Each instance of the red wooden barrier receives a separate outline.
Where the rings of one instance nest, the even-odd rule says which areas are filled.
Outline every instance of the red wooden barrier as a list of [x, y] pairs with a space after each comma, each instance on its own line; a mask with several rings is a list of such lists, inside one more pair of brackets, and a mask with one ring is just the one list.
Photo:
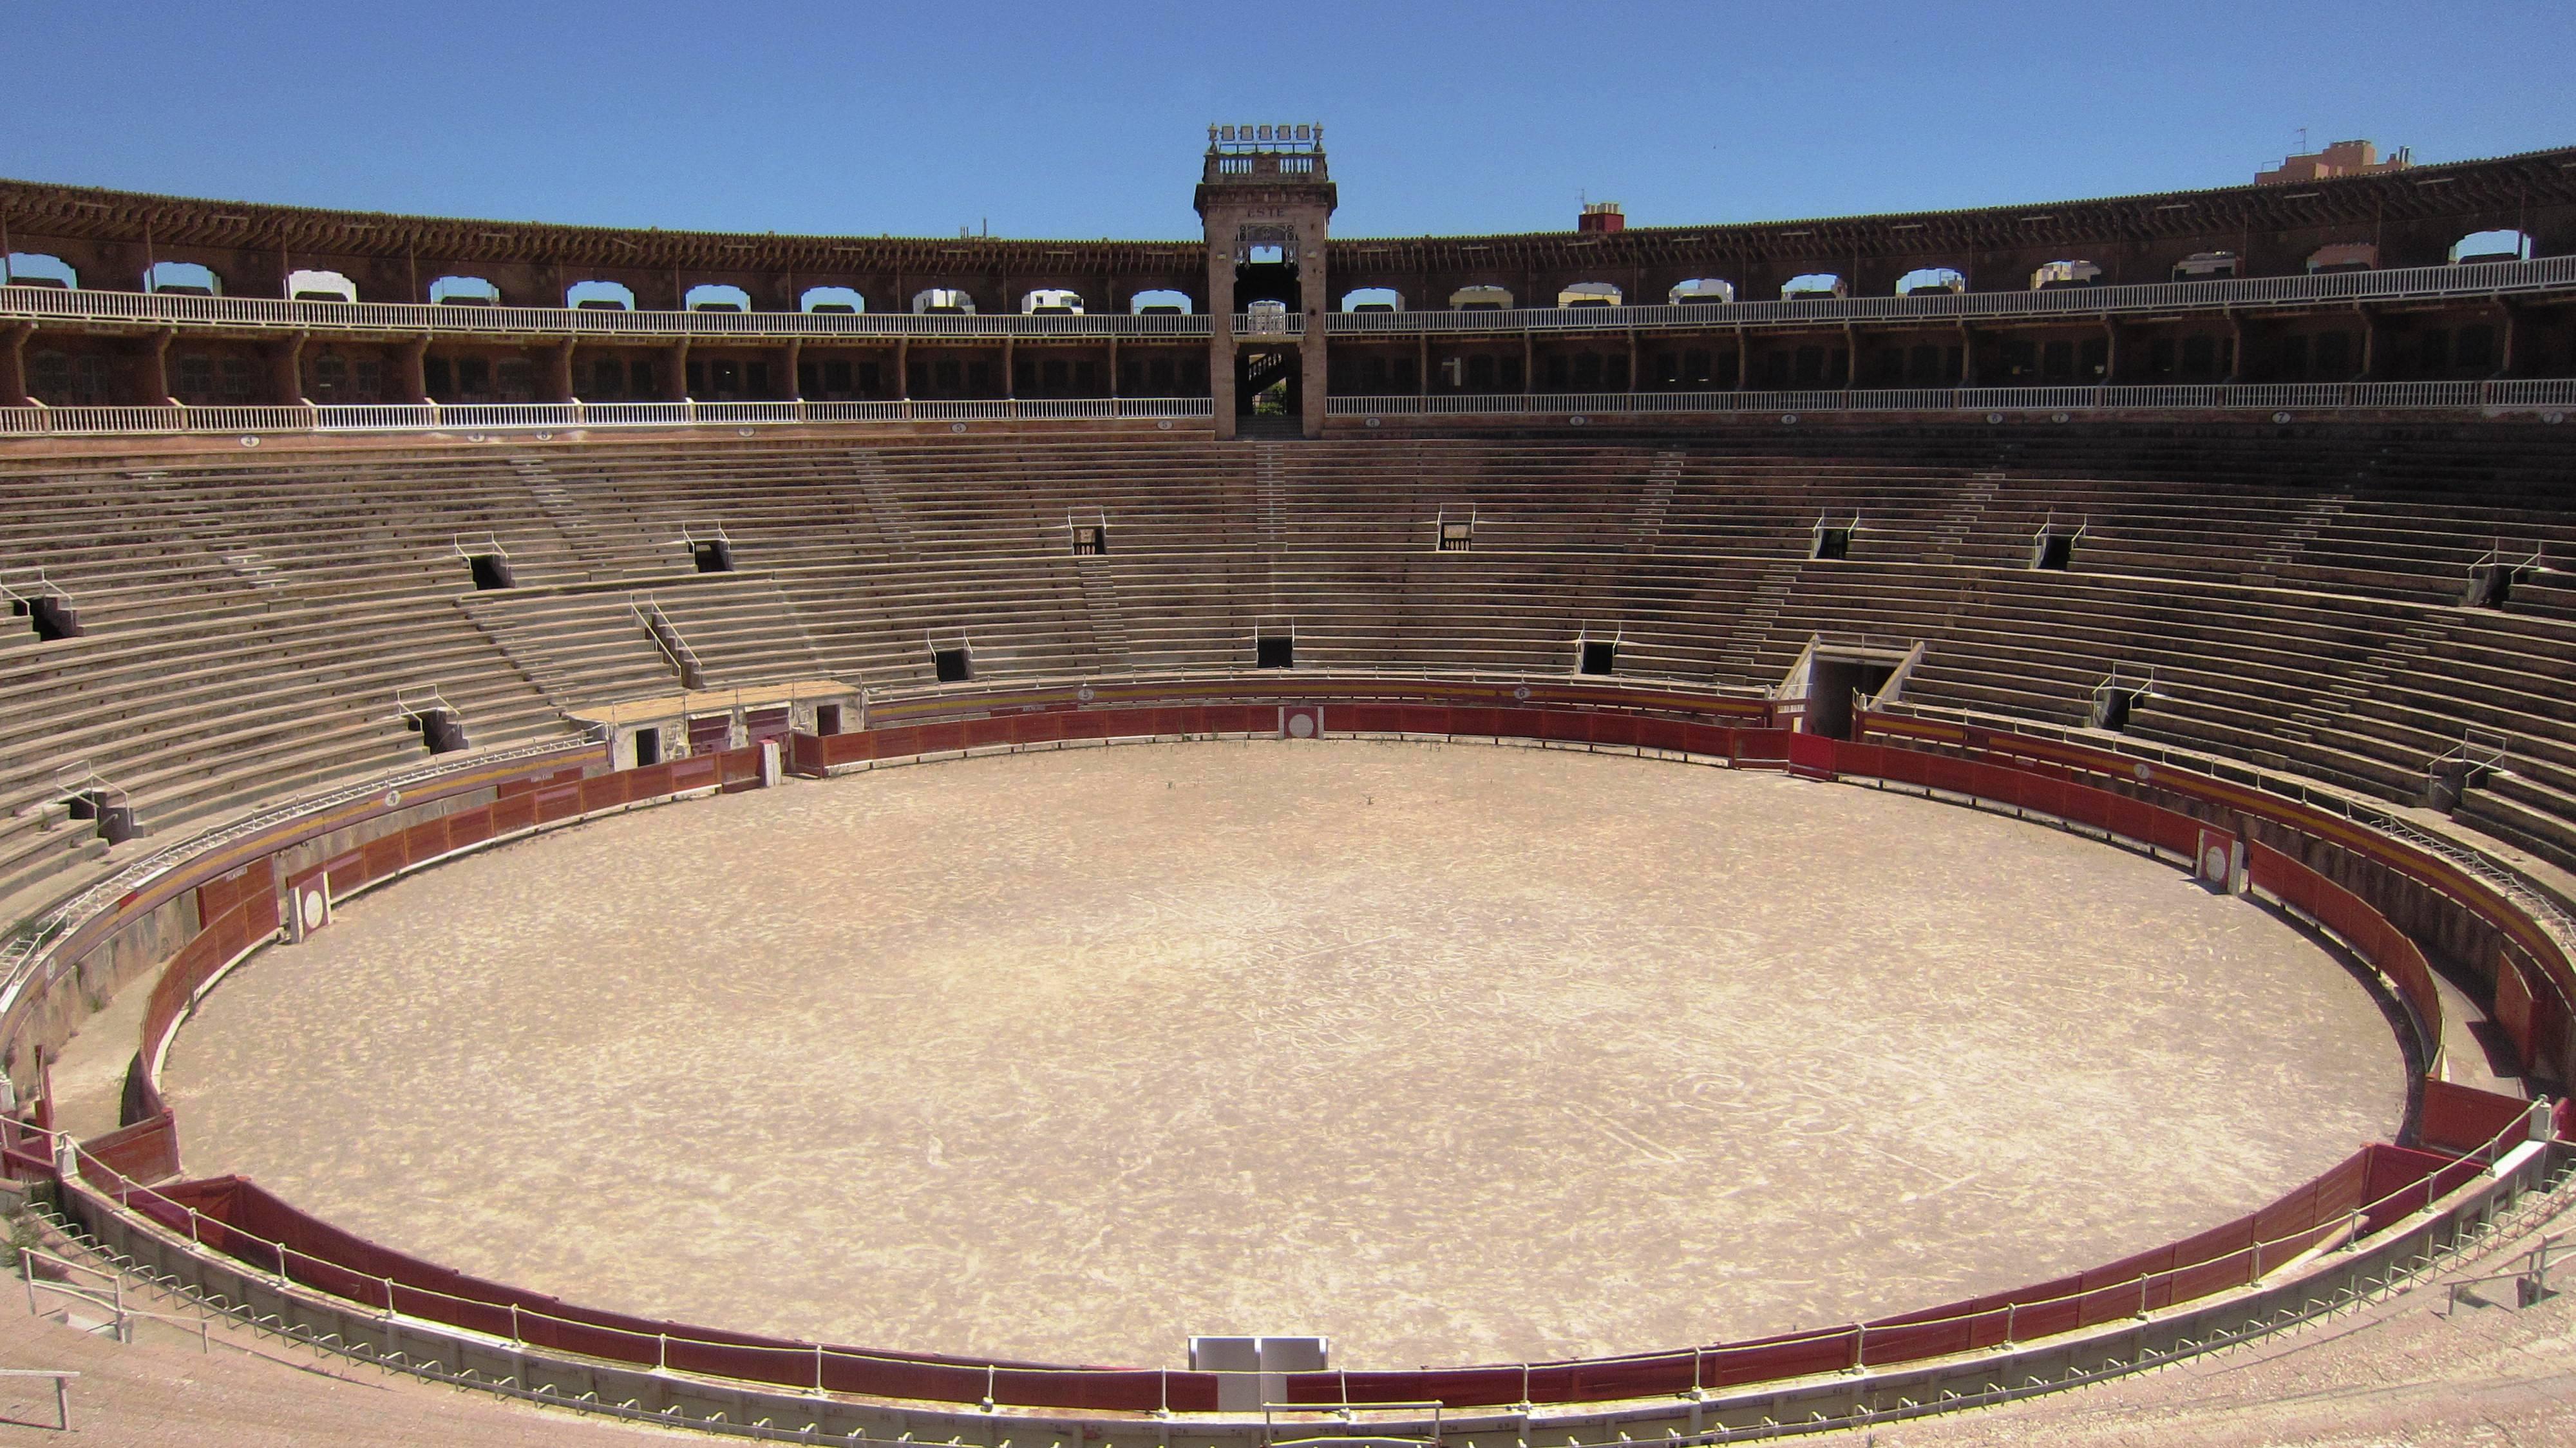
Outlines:
[[[1846, 1328], [1628, 1358], [1408, 1372], [1291, 1375], [1293, 1402], [1440, 1400], [1454, 1407], [1627, 1399], [1913, 1360], [2109, 1321], [2248, 1282], [2368, 1206], [2370, 1226], [2386, 1225], [2470, 1179], [2478, 1165], [2431, 1153], [2374, 1145], [2250, 1216], [2077, 1276]], [[139, 1209], [251, 1263], [361, 1303], [604, 1358], [804, 1388], [814, 1382], [815, 1345], [674, 1324], [575, 1306], [422, 1262], [330, 1226], [239, 1178], [182, 1184], [159, 1196], [117, 1181], [175, 1167], [176, 1125], [154, 1095], [146, 1118], [90, 1144], [97, 1176]], [[1971, 761], [1795, 733], [1594, 710], [1370, 703], [1335, 704], [1337, 729], [1504, 736], [1674, 749], [1831, 775], [1861, 774], [1995, 799], [2190, 854], [2200, 821], [2079, 782], [2055, 763]], [[1004, 1405], [1130, 1412], [1213, 1410], [1216, 1380], [1208, 1375], [975, 1362], [932, 1355], [875, 1353], [825, 1346], [820, 1367], [829, 1390], [938, 1401], [994, 1400]], [[493, 804], [424, 822], [325, 863], [335, 888], [353, 887], [496, 834], [664, 793], [757, 782], [759, 752], [748, 748], [584, 780], [572, 770], [506, 790]], [[1001, 743], [1268, 730], [1276, 707], [1227, 703], [1028, 713], [790, 739], [788, 756], [805, 769]], [[146, 1049], [159, 1043], [208, 974], [278, 922], [266, 861], [198, 887], [200, 907], [221, 906], [212, 923], [173, 958], [147, 1010]], [[2345, 934], [2413, 998], [2421, 951], [2361, 901], [2294, 860], [2256, 844], [2249, 862], [2259, 885]], [[2482, 1145], [2523, 1109], [2520, 1102], [2429, 1082], [2425, 1138], [2460, 1151]], [[30, 1151], [6, 1142], [13, 1168]]]
[[2456, 1154], [2475, 1151], [2497, 1137], [2530, 1112], [2529, 1101], [2430, 1078], [2424, 1084], [2419, 1136], [2426, 1145]]
[[[1287, 1383], [1288, 1402], [1441, 1401], [1453, 1408], [1535, 1402], [1611, 1401], [1910, 1361], [2117, 1320], [2243, 1284], [2285, 1261], [2375, 1197], [2374, 1222], [2394, 1221], [2474, 1176], [2476, 1165], [2428, 1153], [2373, 1146], [2245, 1219], [2068, 1278], [1857, 1326], [1626, 1358], [1418, 1371], [1296, 1374]], [[468, 1276], [375, 1244], [309, 1216], [244, 1179], [228, 1178], [172, 1186], [166, 1196], [205, 1215], [194, 1229], [217, 1249], [341, 1297], [463, 1327], [631, 1363], [665, 1360], [674, 1368], [791, 1386], [812, 1383], [814, 1345], [604, 1312]], [[1175, 1410], [1212, 1410], [1214, 1382], [1208, 1376], [1002, 1363], [993, 1376], [995, 1402], [1021, 1406], [1144, 1412], [1168, 1399]], [[985, 1367], [964, 1359], [825, 1347], [825, 1383], [833, 1390], [942, 1401], [976, 1401], [986, 1387]]]
[[[81, 1143], [86, 1159], [83, 1163], [83, 1176], [111, 1186], [118, 1176], [137, 1182], [152, 1182], [179, 1170], [178, 1140], [173, 1112], [163, 1105], [147, 1117]], [[93, 1170], [91, 1161], [114, 1175], [101, 1174]]]

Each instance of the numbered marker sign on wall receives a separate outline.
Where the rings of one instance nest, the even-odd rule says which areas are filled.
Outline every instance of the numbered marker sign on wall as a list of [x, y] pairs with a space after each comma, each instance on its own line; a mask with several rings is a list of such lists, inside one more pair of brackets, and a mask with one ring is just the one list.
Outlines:
[[327, 874], [318, 871], [291, 882], [288, 887], [285, 913], [290, 943], [302, 943], [330, 921], [331, 905]]
[[2211, 889], [2226, 893], [2239, 893], [2242, 887], [2243, 849], [2241, 842], [2233, 832], [2205, 828], [2198, 831], [2195, 872]]

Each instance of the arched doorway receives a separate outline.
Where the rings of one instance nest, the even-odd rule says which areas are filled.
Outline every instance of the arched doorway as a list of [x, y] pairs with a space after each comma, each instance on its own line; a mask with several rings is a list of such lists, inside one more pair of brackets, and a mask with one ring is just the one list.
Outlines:
[[1236, 357], [1236, 412], [1239, 417], [1297, 417], [1303, 412], [1301, 355], [1295, 346], [1264, 339], [1284, 339], [1301, 307], [1298, 237], [1294, 226], [1254, 224], [1244, 226], [1236, 238], [1235, 309], [1247, 320], [1239, 327]]

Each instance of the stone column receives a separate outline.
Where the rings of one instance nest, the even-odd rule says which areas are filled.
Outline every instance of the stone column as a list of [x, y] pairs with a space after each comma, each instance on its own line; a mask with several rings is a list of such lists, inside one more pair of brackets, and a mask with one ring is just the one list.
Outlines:
[[294, 406], [306, 402], [302, 386], [301, 359], [309, 338], [309, 333], [299, 332], [274, 344], [270, 355], [271, 371], [270, 389], [272, 401], [278, 405]]
[[431, 401], [426, 392], [425, 359], [431, 340], [429, 334], [422, 334], [403, 345], [396, 384], [402, 394], [402, 402], [417, 405]]
[[548, 360], [548, 402], [561, 404], [577, 401], [576, 358], [579, 341], [578, 337], [568, 337], [554, 349]]
[[139, 389], [146, 406], [173, 406], [177, 402], [169, 390], [167, 352], [175, 336], [175, 330], [166, 328], [153, 333], [147, 340], [141, 354]]
[[1232, 328], [1234, 312], [1234, 243], [1230, 227], [1212, 229], [1208, 251], [1208, 312], [1210, 323], [1209, 383], [1215, 438], [1229, 441], [1237, 435], [1235, 413], [1237, 397], [1236, 360], [1237, 347]]
[[664, 389], [666, 402], [684, 402], [689, 400], [686, 372], [686, 366], [690, 349], [690, 340], [683, 338], [670, 345], [669, 352], [669, 363], [671, 374]]
[[34, 330], [33, 323], [20, 322], [0, 332], [0, 406], [27, 406], [31, 400], [27, 387], [25, 360], [26, 345]]
[[1327, 314], [1329, 310], [1326, 244], [1320, 219], [1311, 227], [1300, 226], [1300, 299], [1305, 329], [1299, 341], [1304, 437], [1319, 438], [1323, 435], [1329, 394]]

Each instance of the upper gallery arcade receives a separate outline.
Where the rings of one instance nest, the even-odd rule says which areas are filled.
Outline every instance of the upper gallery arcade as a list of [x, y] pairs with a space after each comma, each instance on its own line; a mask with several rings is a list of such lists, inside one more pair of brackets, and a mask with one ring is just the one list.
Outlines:
[[[1283, 406], [1316, 428], [1324, 395], [2186, 382], [2413, 380], [2576, 375], [2568, 289], [2450, 287], [2436, 306], [2317, 301], [2248, 282], [2560, 258], [2576, 252], [2576, 147], [2436, 166], [2381, 161], [2356, 142], [2270, 172], [2264, 185], [1915, 214], [1676, 226], [1628, 226], [1615, 204], [1586, 207], [1571, 231], [1462, 237], [1332, 238], [1326, 229], [1336, 195], [1320, 125], [1211, 125], [1195, 196], [1200, 242], [798, 236], [612, 229], [315, 210], [0, 181], [0, 406], [53, 405], [1198, 396], [1220, 399], [1219, 416]], [[2149, 284], [2172, 286], [2170, 311], [2108, 324], [2070, 296], [2019, 309], [2008, 298]], [[582, 324], [464, 322], [467, 307], [582, 312]], [[300, 303], [292, 312], [183, 306], [207, 298]]]

